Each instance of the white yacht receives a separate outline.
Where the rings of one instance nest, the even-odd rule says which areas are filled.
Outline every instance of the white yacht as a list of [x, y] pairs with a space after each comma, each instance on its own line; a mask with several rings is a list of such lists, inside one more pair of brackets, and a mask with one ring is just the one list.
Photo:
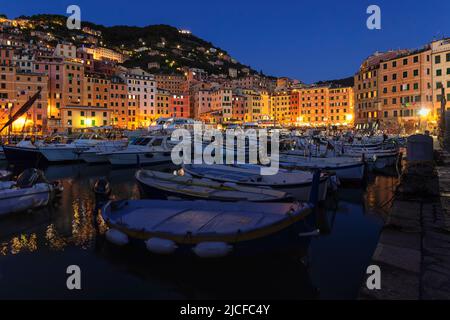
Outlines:
[[128, 139], [122, 139], [120, 140], [110, 140], [101, 142], [96, 145], [91, 147], [80, 154], [80, 159], [88, 163], [92, 164], [101, 163], [105, 163], [109, 161], [105, 154], [111, 153], [117, 151], [122, 150], [126, 148], [128, 144]]
[[99, 155], [105, 156], [112, 165], [117, 166], [148, 165], [167, 163], [171, 161], [171, 156], [172, 144], [170, 144], [170, 136], [162, 135], [157, 135], [153, 136], [145, 136], [137, 139], [129, 143], [127, 147], [121, 150], [112, 152], [102, 153]]
[[32, 163], [36, 165], [44, 163], [55, 163], [79, 161], [80, 160], [80, 154], [91, 147], [105, 140], [106, 139], [96, 133], [83, 133], [71, 141], [70, 138], [66, 143], [62, 143], [53, 139], [49, 142], [43, 141], [38, 141], [34, 143], [30, 139], [25, 139], [16, 145], [6, 145], [2, 148], [9, 163]]

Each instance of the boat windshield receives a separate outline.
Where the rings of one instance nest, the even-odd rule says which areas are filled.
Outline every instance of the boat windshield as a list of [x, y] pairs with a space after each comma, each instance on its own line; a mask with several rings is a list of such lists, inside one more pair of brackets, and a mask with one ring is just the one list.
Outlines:
[[163, 142], [163, 139], [161, 138], [155, 138], [152, 143], [152, 146], [161, 146]]
[[134, 144], [137, 145], [145, 146], [146, 145], [150, 142], [151, 138], [142, 138], [138, 139]]

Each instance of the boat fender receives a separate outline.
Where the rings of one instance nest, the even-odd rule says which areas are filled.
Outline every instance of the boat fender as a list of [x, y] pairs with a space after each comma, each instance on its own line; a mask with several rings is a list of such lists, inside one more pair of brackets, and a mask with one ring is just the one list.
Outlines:
[[109, 229], [106, 233], [106, 239], [112, 243], [117, 245], [119, 246], [123, 246], [127, 244], [128, 244], [129, 240], [127, 235], [124, 233], [116, 229]]
[[158, 238], [151, 238], [144, 242], [145, 243], [147, 250], [153, 253], [166, 255], [171, 254], [177, 249], [177, 245], [171, 240], [164, 239]]
[[197, 256], [203, 258], [217, 258], [227, 256], [232, 250], [232, 246], [227, 244], [228, 243], [220, 242], [203, 242], [198, 244], [192, 249]]

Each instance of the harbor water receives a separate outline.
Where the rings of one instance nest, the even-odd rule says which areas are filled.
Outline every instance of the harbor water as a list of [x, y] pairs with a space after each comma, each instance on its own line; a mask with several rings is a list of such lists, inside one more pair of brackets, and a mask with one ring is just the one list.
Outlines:
[[[344, 187], [328, 200], [321, 217], [327, 228], [322, 236], [313, 238], [308, 248], [289, 248], [277, 257], [264, 257], [215, 261], [191, 260], [155, 256], [143, 250], [129, 246], [119, 248], [107, 242], [103, 236], [104, 226], [98, 213], [92, 188], [98, 178], [105, 177], [111, 182], [112, 196], [116, 199], [140, 198], [139, 191], [134, 179], [135, 169], [113, 169], [108, 165], [73, 164], [52, 166], [45, 169], [45, 175], [50, 180], [60, 180], [65, 188], [60, 199], [52, 206], [34, 211], [0, 217], [0, 299], [50, 299], [214, 299], [256, 299], [260, 298], [281, 299], [355, 299], [365, 275], [366, 269], [377, 243], [381, 227], [397, 181], [395, 176], [373, 176], [366, 187]], [[68, 276], [67, 267], [75, 264], [81, 268], [81, 290], [68, 290], [66, 284]], [[6, 168], [6, 162], [0, 166]]]

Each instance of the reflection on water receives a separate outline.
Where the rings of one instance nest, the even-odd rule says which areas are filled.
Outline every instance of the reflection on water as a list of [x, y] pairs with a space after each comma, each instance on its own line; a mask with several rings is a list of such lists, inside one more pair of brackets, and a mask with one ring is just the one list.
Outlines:
[[[308, 251], [296, 250], [282, 256], [221, 262], [189, 260], [155, 257], [138, 248], [118, 248], [104, 241], [105, 225], [97, 213], [92, 188], [98, 178], [105, 177], [110, 181], [114, 198], [139, 198], [139, 192], [133, 177], [135, 169], [112, 170], [109, 166], [78, 165], [51, 166], [45, 170], [48, 180], [62, 180], [64, 190], [61, 199], [53, 206], [30, 213], [17, 214], [0, 218], [0, 298], [148, 298], [152, 299], [263, 298], [307, 299], [322, 298], [354, 298], [376, 244], [382, 220], [377, 208], [389, 202], [396, 179], [387, 177], [375, 177], [365, 192], [362, 188], [342, 189], [337, 196], [337, 200], [328, 202], [322, 219], [330, 227], [325, 235], [313, 240]], [[79, 293], [66, 290], [66, 267], [72, 264], [80, 265], [82, 272], [82, 289]]]

